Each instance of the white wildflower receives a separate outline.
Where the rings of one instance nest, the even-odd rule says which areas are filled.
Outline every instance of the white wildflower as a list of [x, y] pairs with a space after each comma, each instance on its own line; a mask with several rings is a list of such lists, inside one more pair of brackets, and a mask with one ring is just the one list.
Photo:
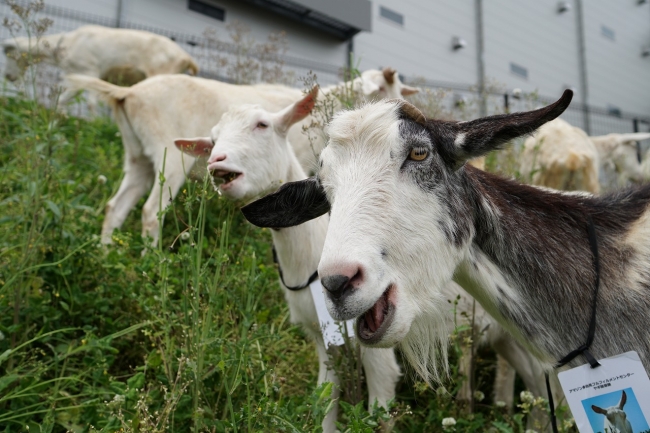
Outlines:
[[188, 231], [184, 231], [180, 236], [181, 240], [185, 241], [189, 239], [190, 237], [190, 233]]
[[447, 417], [442, 420], [442, 424], [443, 428], [447, 428], [456, 425], [456, 420], [452, 417]]
[[123, 403], [125, 400], [125, 396], [123, 395], [116, 394], [113, 399], [113, 402], [118, 403]]
[[535, 430], [531, 429], [528, 429], [524, 432], [527, 433], [539, 433]]
[[485, 399], [485, 395], [482, 391], [478, 390], [474, 392], [474, 399], [479, 402], [483, 401]]
[[527, 403], [531, 404], [533, 403], [535, 399], [533, 394], [529, 391], [522, 391], [520, 394], [520, 398], [523, 403]]
[[100, 174], [97, 178], [97, 182], [102, 185], [106, 184], [107, 181], [107, 177], [103, 175]]
[[505, 408], [506, 406], [506, 402], [500, 400], [495, 402], [495, 406], [499, 408]]

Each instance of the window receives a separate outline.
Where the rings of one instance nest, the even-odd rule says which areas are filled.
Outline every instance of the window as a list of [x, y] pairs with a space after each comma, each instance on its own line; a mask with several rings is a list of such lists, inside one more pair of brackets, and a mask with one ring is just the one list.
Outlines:
[[510, 63], [510, 71], [515, 75], [522, 78], [527, 79], [528, 77], [528, 71], [525, 67], [518, 65], [514, 63]]
[[380, 5], [380, 16], [397, 24], [401, 26], [405, 25], [404, 24], [404, 17], [403, 15], [392, 10], [384, 7]]
[[601, 25], [601, 35], [610, 40], [615, 41], [615, 31], [612, 29], [604, 25]]
[[619, 107], [612, 104], [607, 104], [607, 111], [609, 115], [617, 117], [622, 117], [622, 113], [620, 108]]
[[221, 21], [225, 21], [225, 10], [221, 8], [211, 5], [199, 0], [188, 0], [188, 8], [193, 11], [206, 15], [210, 17]]

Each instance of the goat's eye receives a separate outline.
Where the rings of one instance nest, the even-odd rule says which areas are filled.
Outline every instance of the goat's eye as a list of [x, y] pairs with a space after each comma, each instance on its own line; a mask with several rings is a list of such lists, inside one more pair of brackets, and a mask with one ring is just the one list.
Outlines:
[[425, 159], [428, 155], [428, 151], [426, 148], [422, 147], [416, 147], [411, 150], [409, 155], [409, 159], [417, 161], [421, 161]]
[[268, 126], [268, 124], [264, 122], [258, 122], [256, 126], [258, 128], [262, 129], [266, 129]]

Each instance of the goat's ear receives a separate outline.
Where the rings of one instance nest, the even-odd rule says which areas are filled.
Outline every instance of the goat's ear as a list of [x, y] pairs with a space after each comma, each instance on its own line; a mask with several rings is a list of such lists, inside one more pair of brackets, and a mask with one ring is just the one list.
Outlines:
[[407, 86], [409, 85], [402, 84], [401, 87], [401, 95], [405, 97], [411, 95], [416, 94], [420, 92], [420, 89], [415, 87]]
[[195, 157], [206, 156], [210, 155], [214, 145], [209, 137], [200, 137], [202, 138], [182, 139], [176, 139], [174, 142], [177, 148], [184, 153]]
[[491, 116], [470, 121], [451, 124], [455, 133], [454, 143], [442, 151], [448, 154], [446, 159], [456, 168], [461, 167], [468, 159], [484, 155], [493, 150], [498, 149], [510, 140], [523, 135], [530, 134], [544, 124], [556, 118], [566, 110], [572, 99], [574, 93], [570, 90], [565, 90], [560, 99], [554, 103], [543, 108], [531, 111]]
[[380, 90], [380, 86], [376, 83], [375, 82], [368, 79], [362, 79], [361, 89], [363, 94], [363, 95], [368, 96], [372, 95], [379, 91]]
[[607, 410], [606, 410], [594, 405], [591, 406], [591, 407], [593, 411], [600, 414], [607, 415]]
[[312, 177], [301, 181], [285, 183], [277, 191], [247, 205], [241, 209], [246, 219], [253, 224], [259, 227], [284, 228], [298, 225], [327, 213], [331, 209], [323, 189], [316, 179]]
[[627, 397], [626, 393], [624, 390], [622, 393], [621, 399], [619, 403], [619, 409], [623, 410], [625, 403], [626, 405]]
[[282, 132], [286, 132], [291, 126], [307, 117], [315, 106], [318, 93], [318, 87], [315, 86], [300, 100], [276, 114], [276, 119], [275, 123], [278, 129]]

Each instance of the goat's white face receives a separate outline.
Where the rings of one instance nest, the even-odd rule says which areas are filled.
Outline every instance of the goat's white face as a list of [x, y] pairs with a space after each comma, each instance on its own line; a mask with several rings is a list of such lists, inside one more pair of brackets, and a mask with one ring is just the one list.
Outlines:
[[618, 404], [605, 409], [594, 405], [590, 408], [595, 412], [606, 416], [605, 427], [606, 431], [613, 433], [631, 433], [632, 431], [631, 425], [627, 418], [627, 416], [623, 409], [626, 403], [627, 397], [625, 391], [622, 391], [621, 399]]
[[[353, 289], [338, 295], [332, 291], [327, 298], [328, 309], [335, 319], [343, 320], [363, 316], [358, 325], [358, 335], [365, 343], [388, 346], [400, 341], [408, 332], [412, 321], [422, 312], [429, 297], [422, 295], [426, 292], [435, 293], [452, 278], [453, 272], [462, 255], [461, 250], [447, 242], [443, 229], [454, 225], [453, 217], [436, 193], [436, 185], [422, 185], [424, 177], [446, 176], [442, 161], [434, 161], [433, 144], [423, 128], [405, 124], [399, 117], [399, 107], [389, 102], [339, 115], [329, 128], [330, 142], [321, 155], [322, 163], [319, 178], [331, 205], [330, 223], [318, 273], [323, 276], [345, 275]], [[412, 149], [422, 149], [430, 155], [421, 162], [409, 158]], [[439, 227], [432, 228], [430, 221], [439, 221]]]
[[271, 189], [275, 189], [285, 181], [291, 162], [295, 157], [286, 138], [287, 131], [293, 124], [305, 118], [313, 107], [317, 93], [316, 88], [303, 99], [277, 113], [270, 113], [258, 105], [243, 105], [232, 108], [224, 114], [218, 124], [212, 128], [210, 137], [191, 139], [176, 139], [175, 144], [183, 151], [193, 156], [204, 156], [209, 152], [208, 170], [220, 192], [229, 199], [248, 201]]
[[420, 89], [409, 86], [402, 83], [397, 72], [389, 67], [381, 71], [377, 70], [370, 70], [364, 71], [361, 75], [361, 89], [359, 89], [368, 100], [375, 99], [402, 99], [406, 96], [418, 93]]
[[391, 346], [408, 335], [412, 323], [420, 316], [435, 314], [441, 310], [440, 288], [451, 280], [457, 267], [467, 255], [474, 233], [471, 200], [465, 188], [466, 176], [463, 166], [466, 160], [486, 153], [508, 140], [532, 131], [562, 113], [571, 100], [572, 92], [567, 91], [559, 101], [540, 110], [499, 116], [460, 123], [425, 119], [418, 109], [403, 101], [382, 101], [336, 115], [329, 127], [330, 144], [321, 152], [321, 166], [317, 178], [285, 185], [276, 192], [241, 209], [249, 221], [261, 227], [285, 227], [299, 224], [331, 210], [329, 227], [318, 271], [327, 293], [327, 306], [333, 317], [340, 320], [358, 318], [356, 335], [363, 344], [377, 346]]

